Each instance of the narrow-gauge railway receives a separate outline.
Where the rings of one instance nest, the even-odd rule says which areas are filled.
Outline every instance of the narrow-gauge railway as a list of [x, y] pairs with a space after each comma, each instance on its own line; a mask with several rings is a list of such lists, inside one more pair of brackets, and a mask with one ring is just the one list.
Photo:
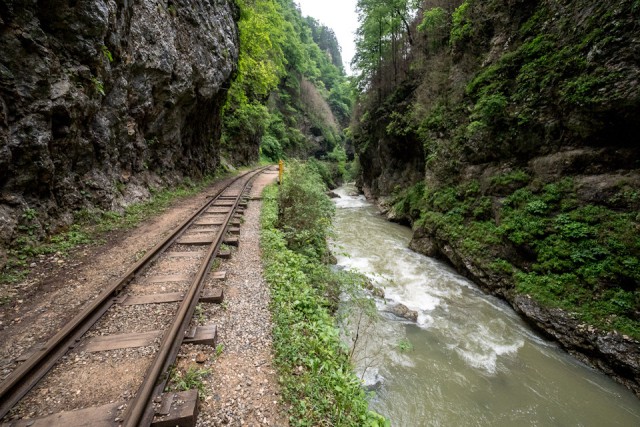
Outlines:
[[[0, 385], [0, 417], [7, 426], [29, 426], [48, 425], [136, 426], [193, 425], [197, 409], [197, 390], [178, 393], [163, 393], [169, 377], [169, 371], [183, 342], [216, 346], [216, 325], [194, 326], [192, 319], [198, 303], [220, 303], [223, 297], [221, 289], [214, 284], [225, 277], [225, 272], [211, 272], [216, 258], [229, 256], [228, 246], [237, 245], [242, 212], [246, 204], [246, 195], [254, 177], [267, 169], [263, 168], [239, 176], [182, 224], [162, 242], [146, 254], [120, 278], [107, 287], [70, 322], [46, 342], [21, 358], [22, 362]], [[63, 412], [54, 403], [47, 417], [27, 419], [13, 419], [12, 408], [29, 404], [29, 399], [40, 399], [58, 384], [64, 383], [67, 378], [78, 388], [77, 401], [65, 402]], [[100, 388], [93, 393], [78, 385], [79, 378]], [[65, 366], [64, 360], [76, 361], [69, 366]], [[86, 401], [92, 401], [92, 406], [86, 407]]]

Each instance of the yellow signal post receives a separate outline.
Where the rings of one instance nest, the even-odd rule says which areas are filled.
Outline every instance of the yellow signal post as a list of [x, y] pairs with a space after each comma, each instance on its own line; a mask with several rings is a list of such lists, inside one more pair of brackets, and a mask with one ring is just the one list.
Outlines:
[[278, 175], [278, 184], [281, 184], [283, 179], [284, 168], [284, 164], [283, 160], [279, 160], [279, 165], [278, 163], [279, 168]]

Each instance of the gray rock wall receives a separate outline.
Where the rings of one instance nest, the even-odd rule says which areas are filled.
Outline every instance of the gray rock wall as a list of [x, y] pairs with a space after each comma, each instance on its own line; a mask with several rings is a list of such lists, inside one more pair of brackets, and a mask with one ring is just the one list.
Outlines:
[[72, 0], [22, 1], [0, 0], [0, 247], [6, 247], [15, 237], [16, 228], [27, 209], [36, 210], [40, 235], [70, 221], [73, 212], [85, 208], [117, 209], [149, 196], [148, 189], [173, 184], [185, 176], [196, 177], [213, 171], [219, 162], [220, 110], [238, 59], [237, 10], [233, 0]]

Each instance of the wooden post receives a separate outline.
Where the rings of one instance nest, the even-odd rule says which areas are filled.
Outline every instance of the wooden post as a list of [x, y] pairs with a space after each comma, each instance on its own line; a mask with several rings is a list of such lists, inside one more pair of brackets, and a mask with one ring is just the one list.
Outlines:
[[282, 183], [284, 170], [284, 164], [283, 160], [279, 160], [279, 164], [278, 179], [278, 184], [280, 185]]

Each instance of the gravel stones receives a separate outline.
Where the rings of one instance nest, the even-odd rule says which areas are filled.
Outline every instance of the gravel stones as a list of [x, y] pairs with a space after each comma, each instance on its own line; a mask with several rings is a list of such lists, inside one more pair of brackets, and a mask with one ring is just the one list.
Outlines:
[[[282, 414], [276, 374], [272, 364], [269, 290], [263, 278], [259, 244], [259, 226], [260, 202], [251, 201], [245, 212], [245, 218], [240, 237], [240, 248], [234, 248], [231, 260], [220, 261], [219, 271], [227, 271], [227, 280], [207, 279], [206, 288], [225, 288], [224, 304], [199, 304], [191, 324], [214, 324], [218, 326], [220, 345], [216, 348], [200, 345], [183, 345], [177, 363], [178, 368], [196, 367], [207, 370], [201, 404], [199, 425], [288, 425]], [[12, 336], [18, 350], [3, 345], [2, 366], [4, 376], [17, 366], [13, 359], [26, 349], [45, 340], [60, 325], [102, 289], [104, 281], [117, 276], [133, 262], [141, 244], [151, 246], [163, 235], [168, 224], [176, 224], [206, 197], [201, 195], [186, 201], [186, 207], [177, 207], [128, 234], [128, 238], [106, 248], [87, 248], [86, 258], [71, 265], [56, 268], [58, 278], [70, 278], [71, 287], [51, 286], [48, 294], [31, 291], [30, 296], [38, 295], [43, 298], [25, 298], [15, 310], [3, 310], [3, 318], [28, 318], [31, 323], [27, 328], [18, 323], [4, 327], [0, 335]], [[155, 341], [151, 346], [93, 353], [83, 351], [82, 345], [71, 352], [53, 369], [52, 374], [27, 395], [6, 419], [43, 416], [57, 412], [110, 403], [125, 402], [131, 397], [150, 359], [157, 350]], [[164, 322], [177, 305], [169, 302], [148, 307], [117, 305], [111, 308], [109, 318], [101, 319], [88, 336], [158, 330], [164, 328]], [[172, 259], [162, 256], [156, 264], [163, 274], [185, 274], [191, 260]], [[150, 273], [132, 285], [136, 293], [141, 293], [145, 286], [154, 293], [172, 291], [179, 288], [179, 283], [149, 283]], [[271, 173], [259, 177], [253, 188], [254, 197], [259, 194], [264, 184], [276, 177]], [[101, 372], [95, 384], [86, 386], [82, 379]], [[29, 287], [44, 286], [37, 276], [23, 285]], [[45, 274], [53, 271], [48, 267], [41, 280], [50, 280]], [[99, 256], [90, 252], [105, 252]]]
[[[211, 363], [212, 374], [207, 383], [207, 394], [202, 403], [197, 426], [287, 426], [288, 422], [280, 403], [280, 393], [272, 357], [271, 316], [269, 310], [270, 292], [262, 274], [261, 254], [259, 245], [261, 201], [251, 200], [246, 210], [241, 230], [239, 247], [230, 260], [223, 261], [219, 269], [227, 271], [227, 279], [224, 285], [226, 302], [219, 306], [209, 306], [205, 314], [219, 327], [219, 342], [225, 347], [220, 356]], [[251, 191], [251, 199], [258, 198], [266, 184], [276, 179], [276, 174], [269, 172], [257, 177]]]

